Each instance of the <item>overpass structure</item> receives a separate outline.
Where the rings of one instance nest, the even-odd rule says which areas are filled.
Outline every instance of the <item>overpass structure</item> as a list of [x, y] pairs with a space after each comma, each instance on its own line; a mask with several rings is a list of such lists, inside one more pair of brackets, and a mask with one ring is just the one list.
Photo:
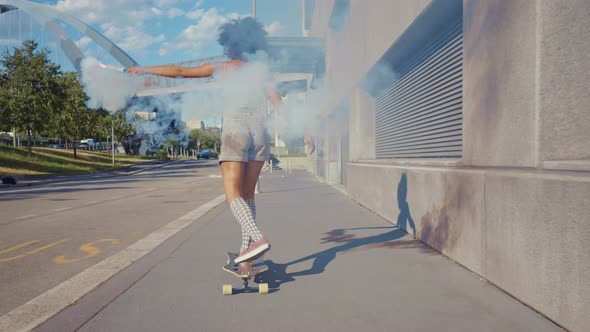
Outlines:
[[[310, 88], [315, 77], [322, 76], [325, 69], [323, 40], [318, 38], [300, 37], [269, 37], [268, 41], [269, 45], [270, 67], [274, 81], [278, 84], [279, 88], [305, 90]], [[150, 75], [144, 75], [144, 89], [137, 92], [136, 96], [149, 96], [192, 91], [204, 89], [211, 89], [215, 87], [214, 80], [208, 79], [199, 79], [167, 78]], [[211, 63], [220, 62], [227, 59], [223, 56], [213, 56], [215, 57], [202, 58], [175, 63], [180, 66], [196, 66], [207, 62]]]
[[[58, 40], [59, 47], [77, 71], [81, 71], [81, 64], [85, 55], [58, 22], [62, 21], [87, 36], [99, 46], [106, 51], [124, 68], [140, 65], [134, 59], [112, 41], [93, 28], [74, 17], [61, 12], [50, 6], [24, 0], [0, 0], [0, 15], [15, 10], [20, 10], [29, 15]], [[271, 67], [275, 80], [284, 86], [288, 85], [306, 89], [310, 87], [313, 77], [324, 71], [324, 60], [323, 41], [315, 38], [289, 37], [275, 37], [269, 39], [269, 53], [272, 59], [277, 59]], [[136, 96], [150, 96], [185, 92], [211, 88], [213, 81], [209, 79], [199, 79], [167, 78], [151, 75], [143, 75], [140, 79], [142, 79], [144, 88], [136, 92]], [[225, 61], [225, 56], [216, 56], [212, 57], [201, 58], [175, 63], [175, 65], [186, 66], [195, 66], [207, 62], [211, 63]]]

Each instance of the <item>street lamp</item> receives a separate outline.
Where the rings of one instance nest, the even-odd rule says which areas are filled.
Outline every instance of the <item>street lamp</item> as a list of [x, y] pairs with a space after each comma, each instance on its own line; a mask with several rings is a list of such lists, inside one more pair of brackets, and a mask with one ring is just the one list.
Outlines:
[[114, 168], [115, 164], [115, 150], [114, 137], [115, 139], [114, 132], [114, 121], [112, 118], [111, 137], [111, 142], [112, 146], [111, 150], [112, 156], [112, 165]]

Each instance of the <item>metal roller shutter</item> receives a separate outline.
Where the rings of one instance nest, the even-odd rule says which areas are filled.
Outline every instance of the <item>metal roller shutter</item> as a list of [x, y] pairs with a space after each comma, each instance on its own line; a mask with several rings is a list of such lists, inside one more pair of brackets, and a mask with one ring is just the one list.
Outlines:
[[463, 118], [462, 99], [463, 77], [463, 32], [462, 19], [435, 38], [424, 50], [408, 61], [402, 69], [397, 71], [398, 78], [394, 83], [379, 94], [376, 99], [376, 159], [437, 158], [462, 158], [462, 134]]

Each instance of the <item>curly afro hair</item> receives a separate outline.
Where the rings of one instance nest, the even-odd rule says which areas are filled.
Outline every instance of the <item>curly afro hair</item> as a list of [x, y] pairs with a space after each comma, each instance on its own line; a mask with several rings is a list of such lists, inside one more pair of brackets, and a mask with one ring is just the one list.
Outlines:
[[264, 29], [263, 25], [250, 16], [238, 19], [234, 19], [220, 26], [219, 31], [218, 43], [224, 48], [224, 54], [232, 59], [238, 59], [244, 61], [248, 60], [244, 57], [248, 54], [254, 54], [259, 51], [266, 51], [268, 47], [267, 40], [267, 33]]

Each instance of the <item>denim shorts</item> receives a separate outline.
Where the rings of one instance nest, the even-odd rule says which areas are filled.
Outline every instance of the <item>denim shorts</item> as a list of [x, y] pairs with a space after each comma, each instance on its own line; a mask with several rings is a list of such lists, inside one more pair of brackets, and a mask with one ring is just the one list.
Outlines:
[[261, 111], [244, 109], [224, 114], [221, 141], [221, 147], [220, 162], [229, 161], [241, 162], [256, 161], [265, 161], [269, 160], [270, 154], [270, 136], [266, 127], [266, 115]]

